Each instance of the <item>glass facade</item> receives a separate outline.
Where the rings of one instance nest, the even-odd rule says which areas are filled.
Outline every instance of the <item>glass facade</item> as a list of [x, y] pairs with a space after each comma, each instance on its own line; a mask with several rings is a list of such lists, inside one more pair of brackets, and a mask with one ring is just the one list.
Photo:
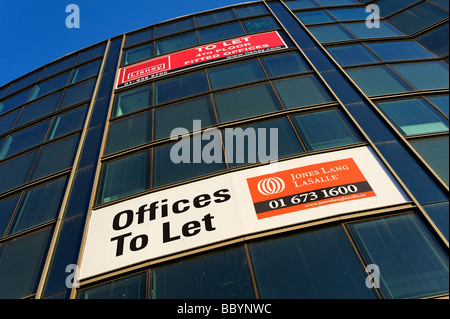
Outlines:
[[[448, 297], [448, 203], [449, 171], [448, 2], [433, 0], [402, 1], [394, 0], [272, 0], [240, 4], [174, 19], [125, 34], [73, 53], [0, 87], [0, 298], [127, 299], [383, 299]], [[72, 268], [82, 260], [90, 215], [97, 209], [110, 207], [144, 195], [173, 190], [178, 186], [263, 166], [266, 162], [253, 160], [250, 153], [223, 152], [211, 162], [192, 151], [189, 163], [175, 163], [170, 159], [181, 138], [191, 150], [208, 144], [201, 133], [212, 132], [218, 136], [219, 148], [226, 148], [225, 131], [236, 129], [278, 129], [278, 162], [368, 147], [392, 175], [409, 200], [405, 203], [376, 209], [362, 209], [355, 215], [321, 219], [316, 223], [301, 223], [223, 242], [218, 245], [202, 245], [200, 249], [174, 254], [82, 280], [79, 287], [66, 284]], [[257, 35], [277, 31], [287, 46], [276, 50], [266, 50], [193, 66], [117, 88], [116, 81], [120, 70], [153, 58], [163, 58], [173, 53]], [[380, 7], [380, 27], [370, 29], [366, 24], [368, 3]], [[367, 285], [368, 267], [376, 264], [380, 270], [379, 284], [372, 288]], [[195, 227], [182, 230], [190, 236], [196, 232]], [[268, 136], [258, 136], [258, 141], [269, 144]], [[181, 134], [173, 134], [175, 128], [185, 128]], [[137, 251], [138, 240], [131, 242]]]

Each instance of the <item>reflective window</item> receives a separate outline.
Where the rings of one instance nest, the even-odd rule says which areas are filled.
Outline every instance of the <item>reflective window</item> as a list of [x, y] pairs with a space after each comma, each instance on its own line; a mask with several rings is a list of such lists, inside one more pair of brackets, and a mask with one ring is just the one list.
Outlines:
[[374, 38], [385, 37], [392, 37], [405, 35], [403, 33], [395, 28], [386, 21], [380, 21], [380, 28], [367, 28], [366, 22], [361, 22], [345, 23], [344, 26], [348, 28], [352, 33], [356, 35], [357, 38], [362, 39]]
[[[328, 12], [321, 10], [319, 11], [311, 11], [301, 12], [295, 13], [298, 18], [305, 24], [323, 23], [328, 22], [332, 22], [336, 21]], [[287, 3], [289, 2], [284, 2]]]
[[377, 298], [374, 289], [368, 289], [365, 284], [366, 274], [343, 229], [338, 226], [328, 226], [330, 227], [316, 229], [272, 239], [268, 239], [249, 244], [249, 250], [260, 296], [264, 299], [368, 299]]
[[303, 76], [274, 81], [274, 85], [286, 109], [287, 108], [294, 108], [330, 102], [334, 100], [333, 98], [327, 90], [315, 75], [309, 75]]
[[[32, 84], [37, 81], [40, 77], [42, 70], [37, 71], [31, 74], [12, 84], [11, 85], [8, 91], [8, 95], [9, 95], [26, 87]], [[2, 92], [0, 92], [0, 99], [2, 96]]]
[[204, 92], [209, 90], [208, 84], [206, 79], [206, 75], [204, 71], [200, 71], [162, 81], [156, 82], [155, 87], [155, 104], [158, 104], [170, 101]]
[[288, 8], [292, 10], [306, 8], [314, 7], [318, 7], [319, 5], [313, 0], [293, 0], [291, 1], [284, 1], [284, 2], [288, 7]]
[[157, 299], [199, 299], [203, 298], [214, 299], [248, 299], [255, 298], [252, 285], [249, 268], [245, 252], [242, 247], [225, 249], [215, 253], [206, 254], [198, 257], [194, 257], [186, 259], [163, 266], [157, 267], [152, 270], [152, 298]]
[[427, 96], [427, 99], [438, 108], [439, 108], [442, 113], [444, 113], [448, 118], [449, 116], [449, 96], [447, 95], [436, 95], [434, 96]]
[[334, 24], [332, 25], [313, 26], [309, 28], [310, 32], [322, 43], [343, 41], [353, 39], [356, 37], [350, 33], [346, 28], [339, 24]]
[[208, 74], [212, 90], [217, 89], [263, 79], [267, 78], [261, 65], [257, 59], [253, 60], [250, 60], [233, 64], [227, 64], [223, 66], [209, 69]]
[[86, 104], [85, 106], [81, 107], [75, 109], [61, 114], [55, 117], [53, 121], [48, 135], [46, 140], [51, 140], [66, 134], [82, 129], [84, 124], [88, 107]]
[[139, 61], [151, 58], [154, 54], [153, 43], [154, 42], [146, 44], [127, 50], [126, 49], [123, 53], [122, 61], [122, 65], [126, 65]]
[[77, 298], [80, 299], [146, 299], [147, 283], [147, 276], [145, 272], [140, 274], [124, 278], [119, 279], [103, 284], [90, 288], [84, 289], [79, 291]]
[[27, 102], [28, 97], [30, 96], [30, 91], [32, 90], [26, 90], [26, 91], [19, 93], [14, 96], [0, 102], [0, 115], [9, 111]]
[[280, 28], [279, 24], [276, 21], [273, 17], [261, 17], [263, 18], [259, 18], [250, 20], [246, 20], [242, 22], [244, 28], [247, 33], [253, 33], [262, 32], [266, 31], [273, 30]]
[[440, 203], [429, 205], [427, 205], [423, 206], [427, 214], [428, 214], [447, 240], [449, 240], [449, 202], [443, 202], [445, 203]]
[[150, 173], [149, 169], [150, 163], [150, 157], [149, 152], [146, 151], [109, 162], [103, 164], [99, 181], [97, 197], [97, 204], [105, 203], [137, 193], [146, 189], [149, 187], [149, 183]]
[[95, 75], [97, 75], [100, 69], [101, 63], [102, 65], [102, 60], [98, 60], [82, 66], [78, 68], [74, 69], [71, 79], [69, 83], [75, 83], [83, 80]]
[[44, 98], [28, 104], [24, 107], [15, 125], [17, 127], [56, 111], [63, 92], [59, 91]]
[[441, 56], [449, 53], [449, 43], [448, 39], [449, 35], [449, 23], [431, 30], [415, 38], [416, 41], [432, 52], [439, 56]]
[[194, 27], [195, 27], [194, 22], [192, 18], [188, 18], [188, 19], [179, 20], [162, 25], [157, 26], [156, 29], [156, 37], [159, 37], [190, 29]]
[[[154, 111], [155, 117], [155, 140], [170, 137], [172, 130], [176, 128], [184, 128], [191, 132], [193, 129], [204, 128], [216, 124], [216, 121], [210, 95], [178, 103], [163, 107], [156, 108]], [[198, 128], [193, 128], [194, 120], [201, 121]]]
[[426, 2], [420, 4], [398, 14], [388, 19], [392, 24], [405, 33], [410, 35], [428, 27], [448, 17], [448, 13], [434, 5]]
[[198, 32], [200, 39], [200, 43], [205, 43], [214, 42], [229, 38], [238, 37], [244, 34], [244, 30], [242, 29], [241, 24], [237, 22], [237, 23], [226, 24], [211, 28], [200, 30]]
[[70, 71], [65, 73], [64, 73], [56, 77], [41, 83], [35, 86], [31, 95], [29, 99], [30, 101], [47, 94], [57, 90], [65, 86], [67, 83], [69, 79], [71, 73]]
[[387, 66], [374, 66], [372, 67], [368, 67], [346, 70], [347, 72], [356, 83], [366, 94], [370, 96], [386, 94], [398, 93], [402, 92], [413, 91], [413, 88], [410, 86], [396, 74]]
[[410, 63], [404, 64], [396, 64], [391, 66], [404, 78], [418, 90], [423, 90], [440, 89], [449, 88], [449, 64], [439, 61], [437, 62]]
[[37, 145], [43, 142], [48, 130], [51, 121], [46, 121], [24, 129], [8, 136], [6, 140], [1, 148], [0, 153], [0, 160], [13, 155], [20, 152]]
[[366, 20], [370, 13], [366, 12], [366, 8], [365, 7], [362, 7], [358, 8], [349, 8], [341, 9], [329, 10], [329, 13], [334, 16], [337, 20], [343, 21], [348, 20]]
[[82, 102], [91, 98], [94, 90], [95, 85], [97, 81], [97, 78], [93, 78], [93, 79], [77, 84], [66, 89], [65, 91], [59, 108], [62, 109], [69, 106]]
[[121, 93], [117, 94], [116, 99], [115, 97], [113, 108], [112, 117], [120, 116], [152, 105], [152, 85], [145, 86], [139, 87], [138, 88]]
[[448, 283], [449, 279], [448, 266], [448, 256], [419, 220], [414, 214], [401, 215], [348, 224], [348, 228], [366, 264], [376, 264], [380, 270], [380, 286], [383, 297], [388, 298], [417, 298], [439, 294], [448, 293]]
[[17, 204], [20, 196], [20, 194], [17, 194], [0, 200], [0, 238], [2, 238], [3, 237], [8, 226], [13, 213], [14, 213]]
[[384, 17], [388, 16], [405, 8], [413, 4], [414, 3], [421, 1], [419, 0], [394, 0], [396, 1], [388, 0], [379, 0], [374, 3], [379, 6], [381, 16]]
[[38, 152], [37, 149], [11, 159], [4, 162], [0, 163], [0, 176], [3, 176], [0, 180], [0, 193], [2, 193], [21, 185], [25, 183], [27, 180], [35, 160]]
[[186, 33], [181, 35], [163, 39], [156, 42], [156, 55], [166, 54], [167, 53], [184, 49], [190, 47], [198, 45], [198, 38], [196, 32]]
[[29, 179], [32, 181], [63, 170], [71, 167], [73, 163], [79, 140], [80, 134], [78, 134], [44, 145], [41, 149], [32, 173]]
[[148, 40], [152, 40], [154, 37], [154, 28], [150, 29], [131, 34], [127, 34], [124, 46], [126, 47], [132, 45], [140, 43]]
[[404, 135], [412, 135], [433, 133], [445, 131], [448, 131], [448, 120], [446, 119], [437, 111], [423, 99], [410, 99], [406, 100], [403, 100], [379, 103], [378, 105], [388, 117]]
[[236, 17], [236, 15], [233, 10], [228, 10], [224, 11], [216, 12], [199, 16], [195, 18], [197, 26], [199, 27], [218, 23], [223, 22], [237, 18]]
[[40, 185], [39, 186], [25, 191], [23, 194], [8, 231], [8, 235], [14, 234], [32, 227], [39, 225], [57, 218], [64, 194], [67, 178], [63, 177], [53, 181]]
[[354, 65], [376, 62], [378, 62], [381, 60], [375, 56], [369, 49], [362, 44], [353, 44], [355, 45], [350, 45], [330, 47], [327, 48], [331, 55], [336, 59], [339, 64], [343, 66]]
[[269, 12], [265, 6], [263, 5], [252, 5], [254, 6], [250, 6], [240, 7], [235, 9], [237, 14], [240, 18], [244, 18], [245, 17], [258, 15], [267, 13]]
[[358, 4], [360, 3], [355, 0], [315, 0], [322, 6], [332, 6], [341, 5], [354, 4]]
[[[214, 148], [210, 153], [206, 153], [209, 149], [204, 146], [212, 142], [215, 145], [221, 145], [216, 142], [221, 140], [220, 136], [212, 135], [211, 137], [213, 140], [202, 139], [201, 134], [194, 134], [193, 137], [183, 137], [180, 141], [164, 144], [153, 149], [153, 177], [152, 186], [157, 187], [189, 179], [214, 173], [226, 169], [222, 149], [218, 149]], [[190, 151], [194, 149], [194, 143], [201, 146], [201, 152]]]
[[80, 54], [77, 61], [77, 64], [80, 64], [91, 59], [101, 56], [104, 54], [106, 46], [106, 44], [102, 44], [102, 45], [97, 46], [82, 52]]
[[254, 116], [279, 111], [281, 107], [275, 95], [273, 90], [269, 84], [265, 83], [214, 94], [214, 98], [220, 122], [226, 122], [250, 117]]
[[[0, 135], [10, 130], [16, 121], [17, 117], [21, 110], [22, 109], [19, 109], [15, 111], [8, 114], [4, 116], [0, 117]], [[0, 149], [1, 147], [1, 142], [0, 144]]]
[[289, 53], [264, 57], [260, 58], [269, 76], [270, 77], [274, 77], [293, 74], [299, 73], [306, 72], [311, 70], [306, 61], [301, 57], [299, 53], [295, 52], [293, 53]]
[[0, 244], [0, 283], [0, 298], [11, 299], [23, 298], [36, 293], [41, 273], [43, 268], [51, 238], [52, 232], [52, 228], [48, 227], [43, 229], [21, 237]]
[[68, 68], [73, 66], [75, 63], [77, 59], [77, 55], [75, 55], [61, 61], [46, 67], [42, 74], [41, 79], [43, 79], [51, 75], [55, 74]]
[[449, 186], [449, 136], [443, 136], [441, 137], [428, 138], [411, 140], [410, 143], [425, 160], [442, 179]]
[[412, 41], [393, 41], [391, 42], [381, 42], [367, 43], [367, 46], [376, 53], [379, 57], [385, 61], [402, 60], [414, 59], [431, 58], [436, 57], [425, 49], [416, 43]]
[[293, 116], [291, 118], [299, 133], [308, 149], [309, 150], [317, 150], [341, 146], [353, 144], [362, 141], [361, 138], [352, 125], [340, 111], [336, 109], [331, 109], [329, 110], [309, 113]]
[[111, 122], [109, 126], [108, 136], [105, 148], [105, 155], [111, 154], [120, 151], [152, 141], [151, 140], [152, 136], [152, 112], [147, 112], [139, 114], [115, 121]]
[[[235, 167], [260, 162], [266, 162], [291, 155], [302, 153], [304, 150], [292, 126], [286, 117], [280, 117], [274, 119], [257, 121], [223, 130], [222, 136], [224, 140], [227, 162], [230, 167]], [[234, 137], [237, 136], [242, 137], [241, 132], [245, 138], [244, 141]]]

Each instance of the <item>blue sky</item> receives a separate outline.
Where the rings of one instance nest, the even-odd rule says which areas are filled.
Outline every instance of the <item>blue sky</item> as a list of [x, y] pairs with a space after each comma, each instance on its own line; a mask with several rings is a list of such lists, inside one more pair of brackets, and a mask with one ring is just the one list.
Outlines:
[[[111, 37], [156, 23], [184, 15], [244, 2], [244, 0], [194, 0], [190, 1], [182, 0], [0, 0], [0, 86], [60, 57]], [[76, 4], [80, 9], [80, 29], [68, 29], [65, 23], [67, 16], [71, 13], [65, 13], [68, 4]]]

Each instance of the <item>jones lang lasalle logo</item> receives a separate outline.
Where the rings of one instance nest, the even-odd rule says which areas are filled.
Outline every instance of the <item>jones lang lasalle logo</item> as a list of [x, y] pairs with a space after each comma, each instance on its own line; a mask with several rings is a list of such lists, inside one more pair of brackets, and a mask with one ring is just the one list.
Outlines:
[[355, 162], [352, 158], [299, 167], [271, 174], [249, 178], [247, 182], [258, 219], [270, 217], [293, 212], [299, 212], [306, 209], [377, 196]]

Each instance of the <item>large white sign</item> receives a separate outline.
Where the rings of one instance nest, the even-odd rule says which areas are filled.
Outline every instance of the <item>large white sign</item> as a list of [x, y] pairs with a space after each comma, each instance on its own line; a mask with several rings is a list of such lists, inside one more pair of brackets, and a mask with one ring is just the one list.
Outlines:
[[277, 163], [277, 171], [269, 173], [265, 170], [268, 166], [253, 168], [219, 176], [132, 199], [93, 211], [91, 217], [80, 272], [80, 280], [124, 267], [175, 253], [229, 239], [262, 231], [367, 209], [377, 208], [407, 202], [407, 197], [391, 175], [368, 147], [352, 149], [310, 156]]

